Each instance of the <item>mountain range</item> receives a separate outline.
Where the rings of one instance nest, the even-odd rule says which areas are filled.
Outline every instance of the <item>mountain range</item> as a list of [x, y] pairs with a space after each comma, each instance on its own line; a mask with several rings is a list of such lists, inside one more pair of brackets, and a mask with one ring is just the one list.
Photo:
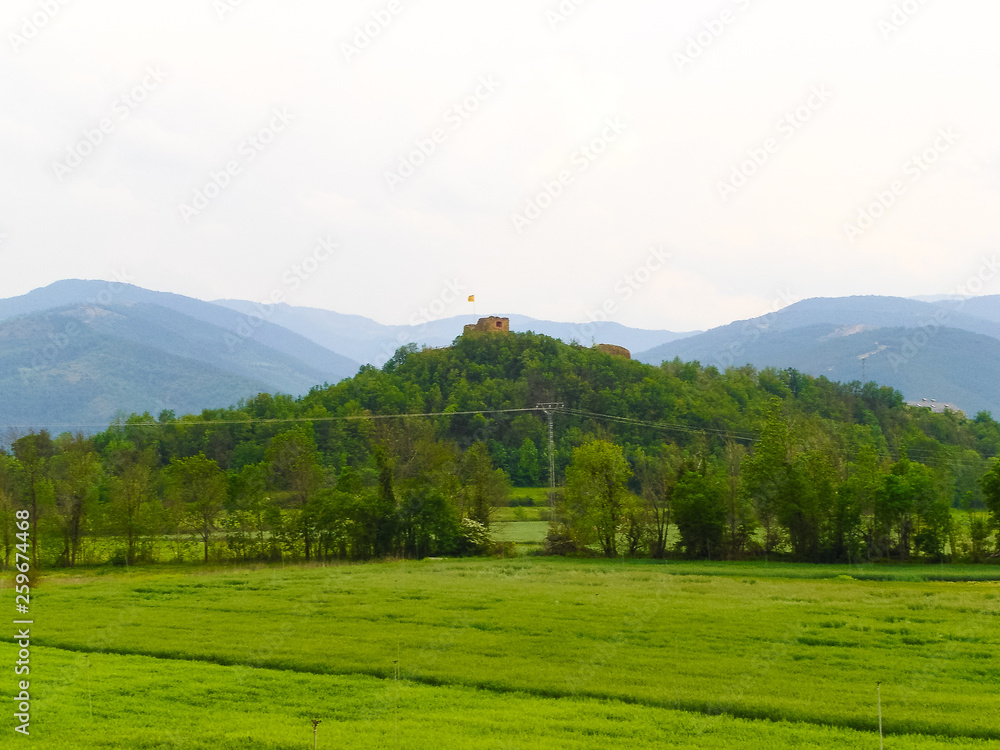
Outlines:
[[[437, 347], [450, 345], [472, 316], [425, 321], [414, 325], [385, 325], [360, 316], [284, 304], [265, 306], [242, 300], [205, 301], [120, 283], [67, 280], [0, 302], [0, 429], [22, 431], [32, 428], [100, 430], [119, 414], [170, 411], [181, 414], [228, 406], [261, 392], [303, 395], [313, 387], [352, 376], [363, 364], [380, 366], [403, 344]], [[672, 359], [697, 360], [706, 365], [792, 368], [838, 381], [871, 380], [900, 389], [908, 399], [935, 398], [973, 414], [981, 409], [1000, 413], [996, 365], [1000, 362], [1000, 296], [926, 301], [889, 297], [857, 297], [808, 299], [764, 316], [697, 333], [638, 329], [610, 322], [583, 324], [544, 321], [510, 313], [511, 331], [532, 331], [583, 345], [611, 343], [628, 348], [636, 359], [653, 364]]]
[[869, 296], [804, 300], [762, 317], [740, 321], [664, 344], [636, 355], [636, 359], [655, 364], [676, 358], [724, 368], [749, 364], [759, 369], [766, 367], [789, 368], [843, 382], [869, 380], [898, 389], [909, 401], [947, 403], [971, 415], [983, 410], [1000, 413], [998, 366], [1000, 362], [1000, 296], [929, 302], [893, 297]]

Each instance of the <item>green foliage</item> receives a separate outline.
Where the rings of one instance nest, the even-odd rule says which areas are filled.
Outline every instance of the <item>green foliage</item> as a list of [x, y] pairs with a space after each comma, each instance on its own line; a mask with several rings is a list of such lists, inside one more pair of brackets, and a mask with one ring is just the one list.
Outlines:
[[93, 506], [97, 503], [101, 471], [100, 459], [89, 440], [80, 435], [73, 437], [66, 435], [57, 440], [61, 451], [52, 458], [51, 473], [55, 496], [55, 513], [64, 544], [58, 564], [74, 567], [91, 520]]
[[489, 528], [472, 518], [466, 517], [461, 520], [460, 527], [460, 543], [463, 548], [475, 554], [484, 554], [492, 551], [495, 542], [491, 536]]
[[[981, 483], [984, 501], [990, 513], [993, 526], [1000, 533], [1000, 458], [995, 458], [991, 464], [989, 470], [982, 478]], [[998, 548], [1000, 548], [1000, 534], [998, 534]]]
[[217, 527], [217, 521], [223, 509], [227, 488], [226, 476], [214, 461], [200, 453], [196, 456], [185, 458], [174, 458], [164, 472], [168, 488], [167, 497], [188, 525], [201, 539], [204, 546], [204, 560], [208, 563], [210, 541]]
[[494, 510], [508, 503], [510, 495], [510, 484], [506, 474], [502, 469], [495, 469], [485, 446], [482, 442], [476, 442], [461, 458], [461, 486], [460, 490], [462, 515], [466, 518], [473, 520], [488, 530]]
[[606, 557], [615, 557], [618, 553], [618, 535], [627, 513], [626, 507], [629, 501], [627, 483], [632, 474], [620, 447], [603, 440], [593, 440], [575, 449], [572, 463], [566, 473], [566, 482], [562, 505], [562, 513], [569, 536], [579, 545], [586, 545], [596, 540]]
[[681, 546], [688, 557], [712, 559], [721, 558], [723, 551], [723, 538], [725, 530], [726, 511], [724, 501], [724, 486], [722, 478], [709, 470], [705, 463], [695, 461], [682, 468], [674, 492], [677, 524], [681, 537]]
[[[494, 510], [510, 502], [510, 483], [536, 485], [547, 480], [547, 425], [537, 403], [563, 401], [568, 409], [555, 415], [556, 480], [568, 486], [549, 549], [660, 558], [678, 554], [742, 559], [760, 554], [813, 561], [988, 559], [979, 524], [952, 524], [950, 510], [963, 504], [990, 512], [994, 529], [999, 511], [995, 456], [1000, 449], [1000, 424], [984, 413], [973, 419], [905, 407], [899, 393], [872, 383], [839, 384], [790, 370], [706, 367], [677, 360], [655, 367], [529, 334], [459, 337], [452, 347], [420, 351], [401, 349], [382, 370], [366, 366], [352, 379], [316, 388], [302, 398], [261, 394], [229, 408], [179, 416], [172, 412], [124, 416], [94, 438], [22, 436], [0, 466], [0, 521], [18, 507], [32, 507], [34, 556], [44, 565], [103, 559], [118, 547], [130, 565], [146, 554], [162, 558], [166, 545], [182, 560], [196, 535], [203, 551], [239, 560], [352, 559], [449, 554], [464, 547], [459, 530], [463, 518], [490, 527]], [[225, 475], [227, 489], [221, 510], [214, 498], [196, 525], [175, 468], [196, 457]], [[576, 452], [599, 441], [614, 448], [617, 477], [606, 493], [586, 486]], [[386, 417], [441, 410], [437, 417]], [[547, 505], [547, 491], [541, 490], [534, 503]], [[5, 524], [5, 555], [12, 538]]]
[[536, 486], [540, 483], [541, 475], [541, 464], [538, 450], [531, 438], [525, 438], [518, 451], [518, 474], [519, 486], [526, 487]]

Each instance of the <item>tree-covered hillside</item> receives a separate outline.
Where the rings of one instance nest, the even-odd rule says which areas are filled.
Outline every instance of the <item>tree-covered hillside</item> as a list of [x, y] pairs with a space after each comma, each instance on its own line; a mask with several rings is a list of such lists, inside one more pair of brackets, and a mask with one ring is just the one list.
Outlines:
[[[1000, 452], [1000, 425], [989, 415], [935, 414], [905, 405], [899, 392], [870, 383], [835, 383], [789, 370], [719, 369], [675, 361], [656, 367], [528, 333], [462, 336], [448, 349], [401, 349], [381, 370], [365, 366], [355, 377], [296, 398], [263, 394], [227, 409], [192, 415], [134, 415], [93, 437], [22, 435], [0, 459], [0, 502], [8, 520], [15, 508], [31, 506], [43, 538], [43, 561], [71, 564], [100, 541], [124, 561], [153, 557], [159, 535], [194, 534], [208, 559], [416, 556], [484, 551], [493, 507], [506, 501], [510, 485], [535, 486], [548, 483], [548, 424], [539, 404], [563, 404], [553, 413], [556, 481], [562, 490], [550, 527], [549, 549], [657, 556], [732, 557], [780, 554], [811, 560], [984, 558], [988, 552], [988, 509], [1000, 511], [990, 460]], [[957, 528], [951, 508], [970, 508], [965, 528]], [[671, 527], [679, 533], [680, 543], [669, 542]]]

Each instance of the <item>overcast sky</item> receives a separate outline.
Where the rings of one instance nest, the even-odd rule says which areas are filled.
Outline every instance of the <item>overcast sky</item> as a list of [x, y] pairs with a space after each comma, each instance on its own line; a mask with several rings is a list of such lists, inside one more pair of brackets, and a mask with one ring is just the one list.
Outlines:
[[[466, 296], [475, 293], [479, 315], [503, 311], [568, 322], [605, 315], [626, 325], [692, 331], [762, 314], [801, 298], [861, 294], [955, 294], [995, 261], [1000, 214], [1000, 4], [993, 0], [806, 0], [563, 0], [389, 0], [330, 2], [315, 0], [5, 0], [1, 12], [0, 130], [0, 297], [14, 296], [63, 278], [127, 279], [140, 286], [202, 298], [277, 299], [400, 323], [431, 304], [445, 316], [472, 313]], [[1000, 276], [969, 291], [1000, 294]]]

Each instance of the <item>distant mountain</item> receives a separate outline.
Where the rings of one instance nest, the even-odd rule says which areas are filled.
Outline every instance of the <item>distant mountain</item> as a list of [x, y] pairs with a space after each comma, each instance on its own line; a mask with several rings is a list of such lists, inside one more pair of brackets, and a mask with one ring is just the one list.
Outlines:
[[[380, 366], [403, 344], [448, 347], [474, 317], [460, 316], [413, 325], [384, 325], [363, 317], [285, 304], [267, 307], [239, 299], [208, 302], [124, 284], [69, 279], [0, 303], [0, 425], [105, 425], [118, 411], [158, 414], [163, 408], [182, 413], [228, 406], [259, 392], [303, 394], [313, 387], [354, 375], [361, 362]], [[731, 365], [790, 368], [840, 381], [871, 380], [900, 389], [909, 400], [928, 398], [956, 404], [971, 414], [983, 408], [1000, 414], [997, 366], [1000, 362], [1000, 296], [967, 299], [941, 298], [933, 302], [889, 297], [826, 298], [806, 300], [760, 318], [732, 323], [706, 332], [682, 333], [631, 328], [615, 323], [571, 324], [508, 314], [512, 330], [540, 333], [568, 342], [617, 344], [630, 350], [635, 358], [655, 364], [678, 357], [724, 368]]]
[[[233, 374], [198, 360], [169, 353], [158, 347], [107, 332], [103, 319], [96, 325], [89, 322], [95, 309], [78, 306], [13, 318], [0, 323], [0, 411], [0, 426], [19, 430], [48, 428], [56, 433], [78, 429], [88, 433], [104, 428], [119, 411], [156, 414], [168, 408], [179, 414], [200, 411], [209, 406], [226, 406], [236, 397], [249, 396], [272, 388], [267, 381]], [[113, 326], [121, 322], [119, 313], [103, 310], [98, 315]]]
[[[0, 428], [10, 425], [50, 427], [60, 432], [63, 425], [105, 426], [119, 411], [158, 414], [163, 408], [182, 413], [229, 406], [259, 392], [305, 394], [310, 388], [354, 375], [362, 362], [381, 365], [407, 342], [434, 347], [450, 345], [472, 316], [458, 317], [407, 326], [386, 326], [362, 317], [323, 310], [282, 305], [264, 307], [248, 301], [207, 302], [175, 294], [147, 290], [130, 284], [66, 279], [15, 298], [0, 300], [0, 403]], [[664, 331], [647, 331], [605, 322], [588, 325], [562, 324], [513, 315], [510, 322], [515, 330], [531, 330], [567, 340], [618, 344], [634, 350], [647, 349], [685, 335]]]
[[1000, 294], [987, 296], [953, 299], [938, 300], [935, 304], [939, 306], [953, 311], [975, 316], [995, 322], [1000, 323]]
[[959, 307], [950, 307], [950, 301], [931, 303], [888, 297], [851, 297], [806, 300], [763, 317], [730, 324], [638, 354], [637, 359], [654, 364], [677, 357], [719, 367], [742, 366], [789, 368], [839, 381], [873, 381], [899, 389], [907, 399], [933, 398], [955, 404], [971, 416], [982, 409], [1000, 415], [1000, 378], [1000, 322], [970, 314], [972, 300]]
[[110, 294], [105, 282], [69, 281], [0, 303], [0, 416], [0, 426], [106, 425], [118, 411], [158, 414], [164, 408], [180, 413], [227, 406], [261, 392], [301, 395], [322, 382], [336, 382], [355, 373], [360, 365], [274, 324], [252, 320], [232, 310], [196, 300], [123, 285]]
[[[0, 300], [0, 321], [16, 316], [72, 305], [126, 309], [138, 305], [153, 305], [213, 326], [208, 335], [212, 340], [207, 345], [212, 352], [219, 346], [227, 349], [227, 356], [238, 358], [235, 351], [247, 343], [257, 344], [298, 360], [310, 369], [325, 373], [325, 380], [336, 381], [353, 375], [359, 367], [359, 362], [332, 351], [304, 337], [293, 334], [272, 322], [249, 316], [219, 305], [176, 294], [152, 291], [128, 284], [114, 284], [98, 281], [63, 280], [16, 298]], [[264, 362], [268, 355], [260, 354]]]
[[[430, 321], [417, 325], [384, 325], [360, 316], [343, 314], [320, 309], [282, 304], [265, 307], [253, 302], [238, 300], [217, 300], [216, 304], [230, 308], [246, 315], [266, 315], [267, 320], [297, 333], [320, 345], [358, 361], [381, 366], [402, 345], [412, 343], [433, 347], [449, 346], [462, 333], [465, 324], [475, 322], [475, 316], [459, 316]], [[694, 334], [631, 328], [614, 322], [598, 322], [587, 324], [562, 323], [540, 320], [517, 314], [501, 314], [510, 319], [511, 330], [522, 332], [531, 331], [569, 342], [575, 340], [582, 344], [613, 343], [635, 352], [680, 339]]]

